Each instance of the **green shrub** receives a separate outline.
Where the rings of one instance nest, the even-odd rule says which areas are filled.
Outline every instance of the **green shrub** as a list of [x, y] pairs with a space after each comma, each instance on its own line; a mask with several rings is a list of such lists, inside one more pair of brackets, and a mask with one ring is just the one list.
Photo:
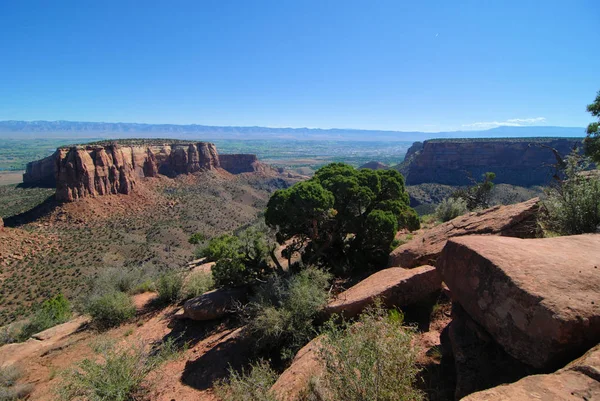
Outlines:
[[116, 326], [125, 321], [130, 319], [135, 316], [136, 309], [130, 296], [122, 292], [107, 292], [109, 293], [98, 295], [93, 295], [86, 304], [86, 312], [92, 317], [92, 321], [100, 328], [106, 328]]
[[278, 376], [275, 371], [271, 369], [268, 363], [264, 361], [260, 361], [250, 366], [250, 372], [243, 371], [239, 373], [231, 369], [228, 381], [221, 381], [216, 383], [215, 392], [218, 397], [224, 401], [277, 401], [275, 397], [270, 393], [270, 389], [277, 379]]
[[413, 330], [403, 325], [402, 315], [396, 311], [387, 315], [384, 309], [374, 309], [364, 313], [356, 324], [337, 326], [331, 322], [324, 336], [320, 354], [325, 364], [325, 374], [312, 390], [319, 395], [318, 399], [332, 401], [376, 400], [385, 401], [409, 401], [423, 400], [424, 396], [415, 386], [419, 370], [416, 366], [417, 351], [412, 344]]
[[196, 297], [201, 295], [210, 290], [214, 287], [214, 281], [211, 272], [192, 272], [186, 279], [183, 288], [184, 299], [188, 299]]
[[148, 357], [141, 346], [122, 351], [117, 351], [112, 347], [101, 350], [101, 358], [86, 359], [78, 363], [75, 368], [68, 371], [63, 376], [59, 390], [61, 398], [67, 400], [78, 399], [116, 401], [124, 401], [133, 399], [133, 395], [138, 391], [145, 376], [152, 368], [148, 361]]
[[258, 348], [279, 349], [283, 358], [287, 359], [317, 334], [313, 322], [323, 307], [327, 303], [328, 297], [327, 287], [330, 276], [319, 269], [309, 268], [285, 279], [279, 276], [272, 276], [267, 282], [258, 289], [256, 298], [250, 305], [252, 317], [249, 322], [250, 331], [257, 337]]
[[57, 294], [57, 295], [43, 302], [40, 308], [24, 326], [18, 336], [19, 341], [25, 341], [32, 335], [40, 332], [56, 325], [66, 322], [71, 316], [71, 309], [69, 301], [61, 294]]
[[449, 198], [445, 199], [436, 207], [435, 214], [438, 220], [445, 222], [449, 221], [468, 212], [467, 203], [465, 199], [459, 198]]
[[154, 268], [146, 266], [137, 266], [139, 267], [115, 268], [109, 268], [101, 270], [96, 277], [91, 280], [90, 284], [90, 288], [92, 292], [97, 294], [113, 292], [136, 293], [140, 293], [148, 290], [152, 290], [152, 283], [157, 274]]
[[202, 233], [193, 233], [188, 240], [189, 243], [192, 244], [197, 245], [206, 240], [206, 236]]
[[166, 304], [176, 302], [179, 300], [182, 294], [183, 280], [181, 274], [174, 272], [165, 272], [159, 276], [155, 283], [155, 286], [158, 293], [158, 297], [159, 301]]
[[582, 174], [582, 170], [586, 165], [581, 165], [577, 156], [572, 155], [567, 158], [567, 167], [565, 171], [566, 178], [557, 186], [548, 190], [547, 199], [543, 201], [543, 207], [539, 216], [540, 225], [545, 229], [563, 235], [572, 235], [586, 233], [592, 233], [600, 231], [600, 180], [597, 176]]
[[93, 350], [99, 357], [84, 360], [80, 362], [73, 368], [63, 373], [58, 392], [62, 399], [68, 400], [77, 399], [115, 401], [121, 401], [137, 399], [141, 389], [141, 385], [146, 375], [161, 364], [178, 357], [182, 349], [173, 337], [160, 344], [153, 352], [147, 353], [142, 343], [126, 349], [115, 348], [113, 340], [100, 341], [93, 345]]

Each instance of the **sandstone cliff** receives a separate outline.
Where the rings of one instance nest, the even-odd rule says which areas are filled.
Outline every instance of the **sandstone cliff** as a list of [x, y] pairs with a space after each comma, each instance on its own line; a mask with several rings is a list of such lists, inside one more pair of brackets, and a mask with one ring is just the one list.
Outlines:
[[563, 158], [575, 147], [581, 148], [581, 138], [516, 138], [514, 139], [486, 139], [466, 140], [462, 139], [432, 140], [416, 143], [410, 148], [405, 160], [399, 169], [405, 176], [408, 185], [415, 185], [423, 183], [434, 183], [450, 185], [471, 185], [470, 177], [479, 180], [486, 171], [496, 172], [496, 182], [522, 186], [544, 185], [550, 182], [555, 171], [556, 158], [551, 148], [556, 149]]
[[26, 185], [55, 185], [57, 189], [56, 198], [61, 201], [70, 201], [84, 197], [111, 194], [130, 194], [139, 179], [145, 177], [154, 177], [160, 174], [172, 177], [181, 174], [193, 173], [198, 171], [222, 168], [234, 174], [245, 172], [262, 171], [263, 166], [259, 163], [255, 155], [219, 155], [214, 144], [205, 142], [193, 143], [158, 144], [125, 146], [117, 144], [77, 146], [60, 148], [51, 156], [28, 164], [23, 178]]

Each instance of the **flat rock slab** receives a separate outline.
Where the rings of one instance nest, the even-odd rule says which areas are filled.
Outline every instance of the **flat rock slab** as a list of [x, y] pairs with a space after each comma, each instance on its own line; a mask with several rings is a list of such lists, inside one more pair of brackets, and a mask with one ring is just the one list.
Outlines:
[[311, 378], [318, 378], [323, 375], [325, 368], [324, 363], [319, 356], [319, 348], [321, 345], [321, 337], [317, 337], [299, 350], [289, 368], [284, 371], [270, 390], [276, 398], [281, 401], [295, 401], [299, 400], [303, 392], [308, 389]]
[[222, 318], [233, 311], [234, 303], [245, 300], [248, 291], [244, 288], [235, 288], [233, 289], [219, 289], [208, 292], [200, 296], [191, 299], [185, 302], [184, 307], [183, 317], [199, 321], [204, 321]]
[[435, 264], [436, 260], [449, 238], [477, 234], [485, 234], [524, 238], [530, 238], [535, 236], [536, 228], [536, 215], [539, 199], [534, 198], [525, 202], [507, 206], [497, 206], [478, 212], [470, 213], [434, 227], [414, 237], [411, 241], [395, 249], [390, 255], [388, 266], [399, 266], [409, 268], [427, 264]]
[[414, 269], [390, 268], [377, 272], [339, 295], [325, 307], [325, 313], [328, 317], [333, 314], [339, 314], [349, 318], [358, 315], [368, 306], [373, 304], [376, 299], [380, 298], [386, 306], [405, 306], [420, 301], [432, 293], [441, 289], [441, 277], [433, 266], [422, 266]]
[[438, 260], [437, 267], [452, 293], [453, 300], [458, 302], [474, 320], [485, 328], [500, 345], [513, 357], [536, 368], [550, 370], [564, 365], [580, 355], [600, 341], [600, 233], [574, 236], [540, 239], [522, 239], [494, 236], [466, 236], [449, 240]]
[[468, 401], [506, 401], [510, 400], [523, 401], [535, 400], [546, 401], [570, 401], [595, 400], [600, 399], [600, 377], [586, 372], [595, 372], [596, 375], [600, 374], [600, 345], [588, 352], [584, 357], [563, 369], [553, 374], [528, 376], [514, 383], [471, 394], [461, 400]]

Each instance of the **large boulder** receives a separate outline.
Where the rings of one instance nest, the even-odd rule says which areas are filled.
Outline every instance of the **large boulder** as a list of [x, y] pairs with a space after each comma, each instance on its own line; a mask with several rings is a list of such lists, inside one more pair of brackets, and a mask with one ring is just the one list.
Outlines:
[[390, 268], [377, 272], [349, 289], [341, 293], [325, 307], [325, 313], [328, 317], [333, 314], [339, 314], [349, 318], [358, 315], [368, 306], [372, 304], [379, 298], [387, 307], [398, 306], [405, 306], [419, 301], [436, 291], [441, 290], [441, 279], [434, 266], [422, 266], [414, 269]]
[[435, 264], [436, 260], [449, 238], [477, 234], [486, 234], [506, 236], [510, 237], [529, 238], [534, 237], [536, 232], [536, 215], [539, 199], [535, 198], [528, 201], [513, 205], [505, 206], [497, 206], [478, 212], [470, 213], [434, 227], [417, 235], [409, 242], [395, 249], [390, 255], [388, 265], [409, 268], [427, 264]]
[[484, 391], [474, 393], [462, 400], [466, 401], [482, 401], [511, 400], [520, 401], [539, 400], [550, 401], [583, 400], [593, 400], [600, 399], [600, 344], [583, 357], [557, 372], [552, 374], [528, 376], [514, 383], [497, 387]]
[[289, 368], [284, 371], [270, 390], [276, 398], [281, 401], [296, 401], [300, 399], [303, 392], [307, 390], [311, 379], [316, 379], [323, 375], [325, 368], [324, 363], [319, 356], [319, 348], [321, 344], [321, 337], [317, 337], [301, 349], [297, 353]]
[[550, 370], [562, 366], [580, 355], [600, 341], [600, 235], [596, 234], [541, 239], [523, 239], [493, 236], [467, 236], [449, 240], [438, 260], [437, 267], [451, 291], [453, 300], [458, 302], [474, 320], [484, 327], [501, 346], [512, 356], [536, 368]]
[[183, 308], [184, 310], [182, 318], [188, 318], [193, 320], [202, 321], [212, 320], [221, 318], [234, 311], [236, 303], [245, 300], [248, 291], [244, 288], [237, 288], [233, 289], [219, 289], [211, 291], [199, 296], [186, 301]]

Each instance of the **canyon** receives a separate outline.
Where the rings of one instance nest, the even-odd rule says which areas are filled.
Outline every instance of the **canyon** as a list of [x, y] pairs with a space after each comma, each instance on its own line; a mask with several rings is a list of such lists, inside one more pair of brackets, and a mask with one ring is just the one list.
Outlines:
[[496, 174], [495, 184], [508, 184], [526, 187], [549, 184], [557, 169], [557, 164], [575, 148], [582, 148], [582, 138], [514, 138], [512, 139], [457, 139], [429, 140], [422, 142], [415, 142], [406, 154], [405, 161], [397, 168], [405, 175], [407, 185], [416, 185], [426, 183], [434, 183], [448, 185], [470, 185], [473, 180], [480, 180], [484, 173], [490, 171]]
[[233, 174], [258, 171], [265, 171], [266, 167], [261, 164], [255, 155], [239, 154], [219, 155], [214, 144], [206, 142], [187, 143], [177, 141], [161, 143], [154, 141], [146, 144], [112, 142], [59, 148], [50, 156], [27, 164], [23, 179], [24, 184], [30, 186], [38, 185], [56, 187], [56, 199], [60, 201], [71, 201], [81, 198], [112, 194], [129, 194], [136, 186], [140, 178], [164, 175], [169, 177], [209, 170], [222, 169]]

